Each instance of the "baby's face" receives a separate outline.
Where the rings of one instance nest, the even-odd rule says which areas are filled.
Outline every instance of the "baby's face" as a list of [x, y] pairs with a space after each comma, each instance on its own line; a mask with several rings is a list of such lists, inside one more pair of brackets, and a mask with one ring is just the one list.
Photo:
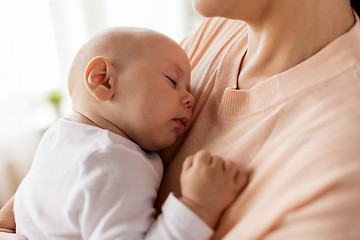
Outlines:
[[121, 105], [122, 110], [116, 118], [121, 120], [118, 126], [129, 138], [140, 145], [143, 149], [154, 151], [166, 148], [173, 144], [177, 138], [181, 136], [187, 128], [192, 117], [192, 110], [194, 103], [194, 97], [189, 93], [190, 67], [187, 56], [178, 44], [165, 37], [157, 35], [146, 40], [141, 47], [133, 50], [138, 52], [134, 56], [123, 69], [119, 69], [117, 78], [120, 80], [117, 87], [118, 92], [117, 99]]

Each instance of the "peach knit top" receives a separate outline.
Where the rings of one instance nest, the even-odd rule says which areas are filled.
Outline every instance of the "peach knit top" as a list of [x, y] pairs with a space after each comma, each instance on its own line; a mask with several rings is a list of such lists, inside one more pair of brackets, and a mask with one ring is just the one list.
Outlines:
[[163, 201], [169, 192], [180, 192], [179, 177], [183, 160], [189, 155], [206, 148], [213, 153], [235, 161], [250, 173], [249, 183], [247, 187], [224, 213], [218, 224], [214, 238], [255, 240], [256, 239], [279, 240], [283, 239], [330, 240], [360, 239], [360, 25], [358, 17], [352, 28], [307, 60], [246, 90], [235, 90], [241, 60], [247, 48], [247, 25], [240, 21], [213, 18], [204, 20], [202, 24], [184, 40], [183, 46], [190, 59], [192, 68], [192, 79], [191, 90], [195, 97], [194, 120], [187, 134], [172, 149], [162, 154], [166, 160], [173, 159], [166, 170], [159, 194], [159, 203]]

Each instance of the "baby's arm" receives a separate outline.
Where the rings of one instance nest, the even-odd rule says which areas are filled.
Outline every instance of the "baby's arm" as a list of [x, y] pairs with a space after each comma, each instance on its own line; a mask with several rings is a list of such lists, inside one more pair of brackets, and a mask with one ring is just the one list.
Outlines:
[[184, 162], [180, 179], [182, 196], [180, 198], [181, 201], [190, 208], [213, 229], [214, 229], [221, 214], [233, 201], [246, 184], [247, 180], [246, 174], [240, 171], [238, 166], [233, 161], [224, 161], [220, 156], [213, 156], [207, 151], [203, 150], [194, 155], [187, 158]]
[[184, 162], [180, 179], [182, 196], [176, 198], [174, 194], [170, 194], [162, 206], [162, 212], [154, 222], [146, 234], [145, 239], [185, 239], [189, 240], [210, 239], [213, 233], [219, 218], [225, 208], [232, 203], [235, 198], [244, 187], [247, 181], [247, 176], [233, 161], [225, 161], [221, 158], [217, 156], [213, 156], [207, 151], [201, 151], [192, 156], [188, 157]]
[[[179, 239], [179, 235], [187, 237], [182, 239], [196, 239], [207, 234], [198, 233], [199, 229], [194, 233], [188, 233], [188, 226], [195, 227], [200, 222], [192, 218], [187, 222], [180, 221], [188, 218], [186, 207], [179, 206], [174, 199], [169, 201], [166, 218], [163, 213], [161, 218], [151, 234], [142, 231], [150, 222], [150, 215], [156, 211], [151, 209], [153, 203], [149, 196], [153, 189], [150, 185], [149, 180], [153, 179], [152, 171], [148, 170], [143, 163], [149, 160], [139, 161], [139, 154], [135, 155], [128, 159], [127, 163], [117, 167], [110, 165], [109, 173], [105, 177], [101, 170], [98, 176], [102, 179], [99, 184], [95, 186], [97, 195], [95, 199], [100, 201], [91, 201], [92, 204], [80, 204], [87, 207], [82, 215], [82, 223], [86, 225], [86, 230], [92, 230], [89, 234], [95, 239], [128, 239], [136, 236], [140, 239]], [[202, 219], [209, 227], [214, 228], [218, 217], [226, 206], [230, 204], [243, 186], [246, 179], [233, 162], [227, 162], [222, 169], [223, 160], [218, 157], [212, 157], [208, 152], [201, 152], [187, 159], [184, 163], [184, 168], [181, 178], [183, 194], [180, 200]], [[5, 220], [0, 222], [0, 228], [15, 230], [15, 223], [13, 215], [13, 198], [0, 210], [0, 218]], [[0, 233], [0, 240], [24, 240], [20, 236], [9, 233]], [[100, 159], [112, 159], [101, 155]], [[178, 207], [176, 213], [180, 214], [174, 214], [174, 206]], [[129, 170], [138, 173], [129, 175]], [[134, 196], [129, 199], [123, 197], [127, 196]], [[129, 178], [125, 182], [124, 175]], [[101, 219], [93, 219], [98, 215]], [[88, 223], [95, 223], [89, 227]], [[108, 180], [105, 184], [101, 181]], [[105, 229], [100, 226], [107, 226]]]

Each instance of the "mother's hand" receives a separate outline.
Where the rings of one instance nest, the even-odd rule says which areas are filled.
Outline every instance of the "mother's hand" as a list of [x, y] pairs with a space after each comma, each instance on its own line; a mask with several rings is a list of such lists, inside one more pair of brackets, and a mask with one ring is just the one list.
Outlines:
[[[4, 232], [0, 232], [0, 240], [28, 240], [24, 237], [13, 233]], [[0, 231], [3, 231], [3, 229], [0, 229]]]
[[14, 201], [14, 197], [12, 197], [0, 210], [0, 240], [26, 240], [26, 238], [15, 234], [16, 225], [15, 222], [13, 210]]

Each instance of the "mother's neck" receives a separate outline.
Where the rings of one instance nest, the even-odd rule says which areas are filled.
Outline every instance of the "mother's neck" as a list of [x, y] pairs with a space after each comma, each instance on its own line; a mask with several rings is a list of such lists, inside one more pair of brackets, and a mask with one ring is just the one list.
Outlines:
[[340, 0], [319, 0], [313, 1], [309, 0], [293, 1], [287, 0], [282, 2], [281, 6], [275, 6], [265, 11], [259, 20], [248, 21], [249, 27], [249, 44], [247, 53], [242, 63], [239, 78], [238, 85], [240, 89], [246, 89], [250, 88], [259, 82], [296, 65], [312, 56], [332, 41], [350, 29], [354, 22], [354, 16], [350, 5], [350, 1]]

